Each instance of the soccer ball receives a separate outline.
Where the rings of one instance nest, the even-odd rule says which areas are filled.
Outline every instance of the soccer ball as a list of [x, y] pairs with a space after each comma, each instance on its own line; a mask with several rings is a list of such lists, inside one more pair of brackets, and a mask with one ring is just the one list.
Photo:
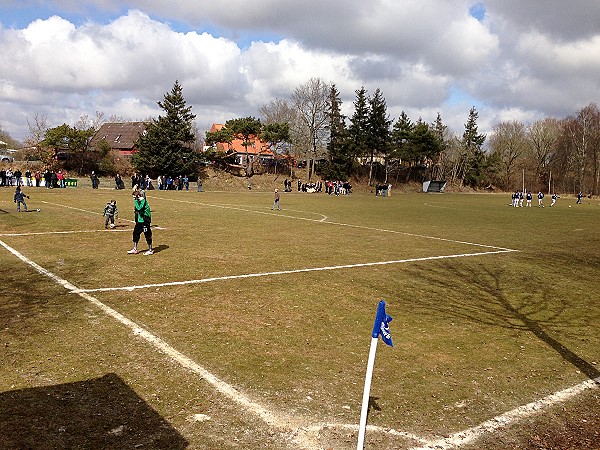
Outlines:
[[569, 208], [571, 208], [571, 205], [569, 205]]

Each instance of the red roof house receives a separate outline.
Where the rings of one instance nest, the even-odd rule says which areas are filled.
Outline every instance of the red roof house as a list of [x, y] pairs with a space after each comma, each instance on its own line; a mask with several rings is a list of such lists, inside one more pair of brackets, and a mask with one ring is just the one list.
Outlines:
[[[222, 142], [216, 143], [217, 150], [234, 155], [236, 163], [241, 166], [247, 164], [247, 158], [253, 160], [258, 159], [262, 160], [269, 159], [273, 159], [275, 155], [274, 153], [267, 143], [263, 142], [256, 136], [252, 136], [249, 140], [250, 144], [246, 147], [242, 144], [245, 142], [241, 139], [233, 139], [232, 143]], [[220, 131], [224, 126], [224, 124], [211, 124], [210, 132]]]

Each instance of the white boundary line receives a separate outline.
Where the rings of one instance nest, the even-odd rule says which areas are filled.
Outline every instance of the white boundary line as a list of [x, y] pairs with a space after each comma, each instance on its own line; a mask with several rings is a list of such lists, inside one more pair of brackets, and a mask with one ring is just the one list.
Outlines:
[[[117, 311], [103, 303], [88, 293], [81, 290], [66, 280], [61, 278], [37, 264], [0, 240], [0, 245], [41, 274], [51, 279], [69, 291], [82, 297], [131, 330], [133, 334], [140, 337], [177, 363], [203, 378], [218, 391], [261, 419], [268, 425], [277, 429], [291, 437], [300, 448], [310, 449], [314, 447], [307, 435], [329, 427], [356, 430], [358, 425], [338, 424], [322, 424], [291, 429], [292, 424], [297, 421], [280, 413], [276, 413], [257, 403], [192, 360], [161, 339]], [[368, 430], [380, 432], [413, 440], [426, 446], [413, 448], [410, 450], [446, 450], [470, 443], [485, 433], [489, 433], [519, 421], [553, 405], [565, 401], [578, 395], [587, 390], [597, 388], [600, 384], [600, 378], [593, 380], [588, 380], [577, 385], [552, 394], [542, 399], [517, 408], [489, 420], [477, 426], [454, 434], [447, 438], [436, 440], [427, 440], [411, 433], [369, 425]]]
[[445, 450], [458, 447], [470, 443], [474, 441], [485, 433], [490, 433], [500, 428], [508, 426], [523, 419], [534, 415], [543, 410], [556, 404], [564, 402], [582, 393], [587, 390], [600, 388], [600, 378], [593, 380], [587, 380], [575, 386], [554, 393], [534, 402], [521, 406], [484, 422], [479, 425], [454, 434], [446, 438], [427, 442], [425, 446], [421, 447], [414, 447], [409, 450]]
[[[281, 413], [276, 413], [257, 403], [241, 392], [189, 358], [161, 339], [117, 311], [103, 303], [88, 293], [83, 292], [74, 285], [44, 268], [0, 240], [0, 245], [41, 274], [49, 278], [69, 291], [77, 294], [129, 329], [137, 336], [149, 343], [155, 348], [182, 366], [203, 378], [219, 392], [248, 411], [256, 415], [268, 425], [288, 433], [290, 432], [290, 424], [294, 423], [291, 417], [287, 417]], [[297, 443], [306, 448], [311, 448], [299, 437]]]
[[[40, 201], [43, 203], [55, 206], [63, 207], [64, 208], [76, 210], [78, 211], [96, 215], [102, 215], [98, 212], [92, 211], [79, 208], [71, 206], [50, 202], [44, 201]], [[136, 223], [132, 220], [119, 218], [118, 220], [120, 220], [134, 224]], [[158, 226], [152, 226], [151, 228], [160, 230], [164, 230], [167, 228], [163, 228]]]
[[150, 284], [119, 287], [111, 287], [77, 290], [76, 293], [85, 292], [128, 291], [151, 288], [183, 285], [196, 284], [236, 279], [251, 278], [312, 272], [338, 270], [345, 269], [383, 265], [399, 264], [412, 262], [436, 260], [478, 256], [514, 252], [518, 250], [499, 250], [495, 251], [483, 252], [476, 253], [433, 256], [400, 260], [384, 261], [343, 265], [288, 270], [245, 274], [180, 281]]
[[60, 234], [67, 234], [90, 233], [101, 233], [108, 232], [106, 233], [121, 232], [127, 232], [131, 233], [131, 229], [116, 229], [111, 229], [85, 230], [59, 231], [38, 232], [18, 233], [6, 233], [0, 234], [0, 237], [27, 236], [49, 235]]

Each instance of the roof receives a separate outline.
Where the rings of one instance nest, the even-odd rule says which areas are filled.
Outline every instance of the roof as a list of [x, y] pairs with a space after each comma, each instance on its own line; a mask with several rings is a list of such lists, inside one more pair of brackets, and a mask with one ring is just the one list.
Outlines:
[[[274, 152], [270, 149], [268, 144], [262, 141], [256, 136], [251, 136], [249, 140], [252, 143], [246, 148], [243, 144], [243, 140], [239, 139], [235, 139], [230, 143], [222, 143], [220, 142], [216, 144], [217, 149], [228, 152], [256, 155], [263, 154], [274, 155]], [[210, 129], [210, 132], [220, 131], [224, 126], [224, 124], [213, 123]]]
[[112, 149], [117, 149], [123, 152], [134, 150], [135, 144], [140, 134], [144, 133], [146, 129], [146, 124], [143, 122], [122, 122], [118, 123], [111, 122], [103, 124], [93, 138], [91, 144], [93, 146], [103, 140], [109, 143]]

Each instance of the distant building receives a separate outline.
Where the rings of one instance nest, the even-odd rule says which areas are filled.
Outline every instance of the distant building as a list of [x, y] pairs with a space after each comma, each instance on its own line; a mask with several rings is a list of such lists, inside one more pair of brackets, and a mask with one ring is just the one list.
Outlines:
[[[224, 152], [225, 154], [233, 156], [236, 165], [241, 166], [246, 166], [250, 162], [259, 161], [259, 160], [263, 162], [274, 159], [275, 154], [269, 146], [268, 144], [262, 141], [256, 136], [252, 136], [249, 140], [250, 144], [246, 147], [243, 145], [244, 141], [240, 139], [234, 139], [231, 143], [221, 142], [215, 144], [217, 151]], [[210, 132], [220, 131], [225, 126], [222, 124], [213, 124], [210, 129]]]
[[95, 147], [103, 140], [109, 144], [112, 150], [118, 151], [121, 156], [130, 156], [137, 151], [136, 145], [139, 137], [146, 132], [146, 124], [143, 122], [122, 122], [117, 123], [111, 122], [102, 125], [91, 141], [91, 146]]

